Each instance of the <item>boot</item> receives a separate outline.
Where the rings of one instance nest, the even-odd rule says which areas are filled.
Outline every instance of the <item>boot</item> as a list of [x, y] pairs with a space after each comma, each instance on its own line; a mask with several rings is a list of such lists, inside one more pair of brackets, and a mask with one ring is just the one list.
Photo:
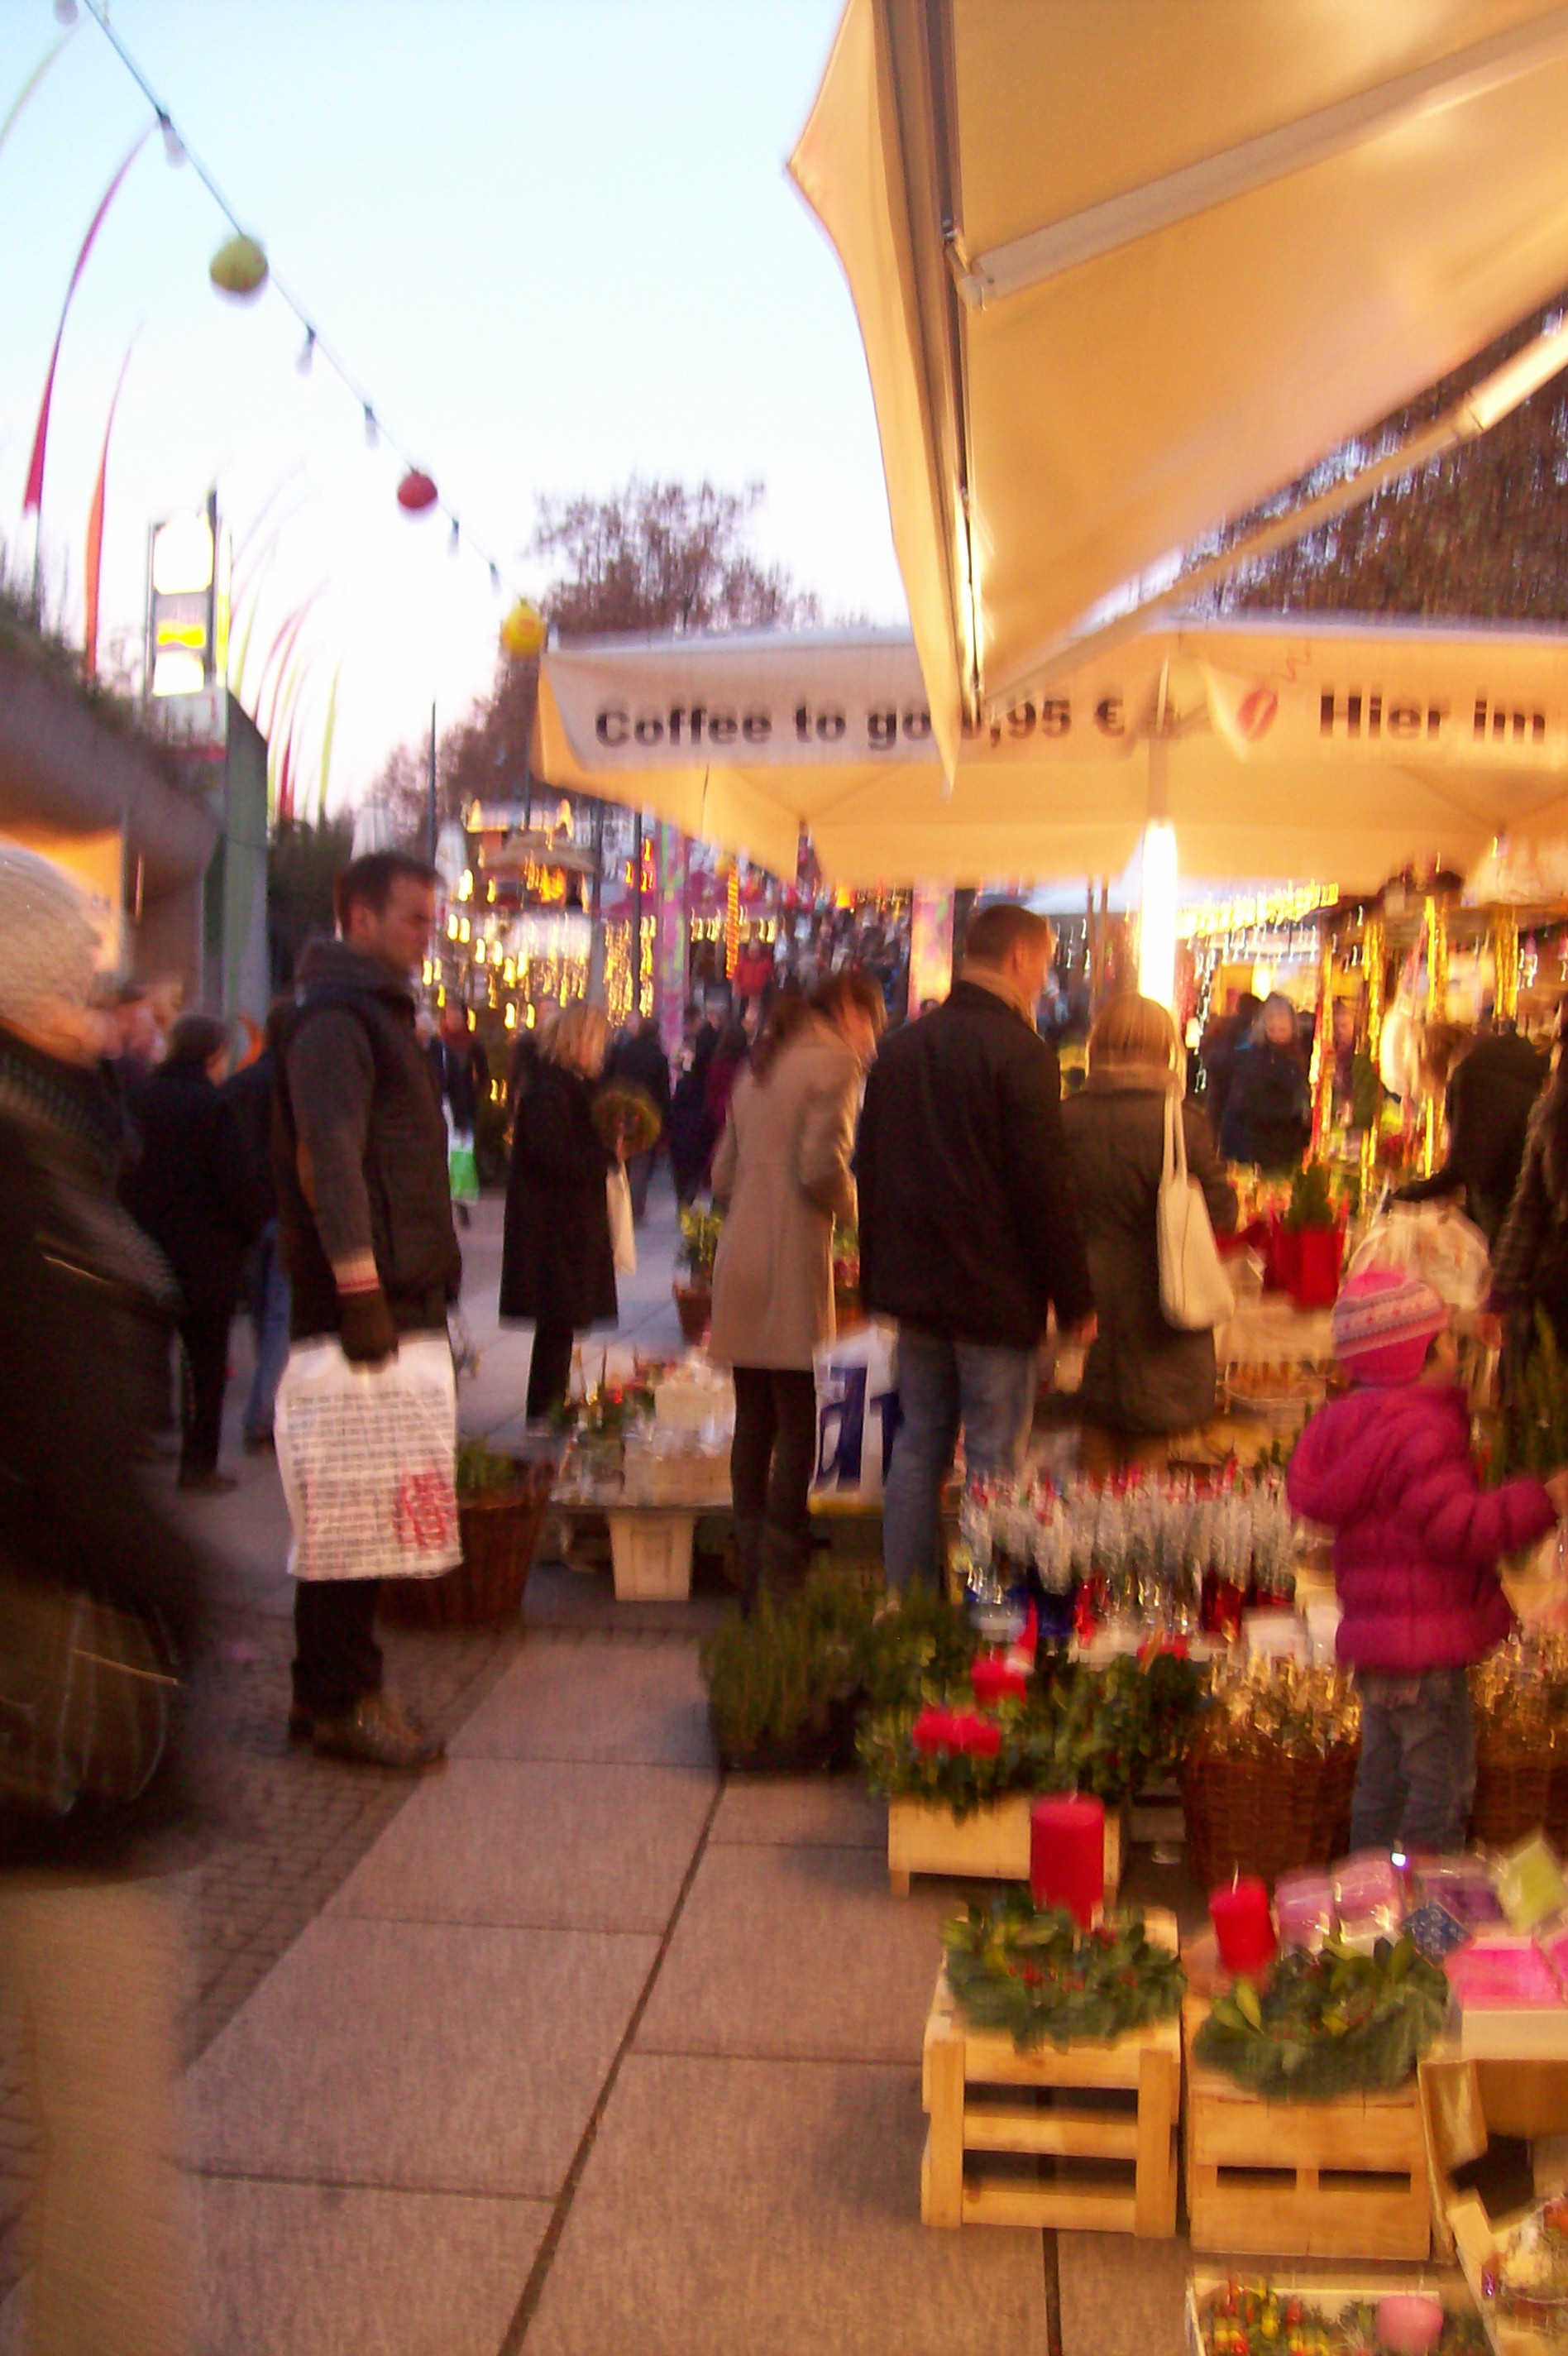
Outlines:
[[758, 1518], [737, 1515], [734, 1521], [735, 1559], [741, 1595], [741, 1607], [743, 1616], [750, 1617], [753, 1612], [762, 1580], [762, 1551], [763, 1523]]
[[319, 1755], [404, 1773], [421, 1774], [444, 1762], [445, 1745], [423, 1730], [393, 1696], [375, 1692], [343, 1710], [316, 1718], [311, 1730], [312, 1749]]
[[761, 1557], [762, 1582], [779, 1601], [797, 1596], [803, 1587], [811, 1564], [812, 1546], [809, 1531], [784, 1527], [769, 1520], [762, 1525]]

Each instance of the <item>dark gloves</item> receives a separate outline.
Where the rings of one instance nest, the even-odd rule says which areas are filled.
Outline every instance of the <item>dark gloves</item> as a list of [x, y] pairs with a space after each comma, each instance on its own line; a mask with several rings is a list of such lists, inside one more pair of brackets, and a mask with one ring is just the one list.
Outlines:
[[353, 1364], [378, 1366], [399, 1354], [398, 1333], [382, 1290], [379, 1288], [343, 1295], [341, 1301], [340, 1340], [346, 1357]]

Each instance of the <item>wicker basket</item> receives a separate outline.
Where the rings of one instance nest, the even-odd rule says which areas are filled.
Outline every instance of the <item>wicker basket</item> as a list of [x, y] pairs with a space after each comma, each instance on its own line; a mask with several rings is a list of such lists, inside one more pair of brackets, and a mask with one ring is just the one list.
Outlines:
[[458, 1503], [464, 1559], [453, 1570], [433, 1578], [392, 1580], [382, 1582], [379, 1607], [383, 1619], [404, 1627], [502, 1627], [517, 1619], [554, 1483], [556, 1464], [553, 1455], [517, 1461], [517, 1484]]
[[1351, 1798], [1360, 1753], [1360, 1743], [1338, 1746], [1322, 1758], [1276, 1751], [1265, 1759], [1189, 1754], [1181, 1777], [1189, 1868], [1204, 1889], [1218, 1887], [1239, 1872], [1256, 1875], [1271, 1884], [1283, 1872], [1328, 1862], [1348, 1850]]
[[1559, 1819], [1568, 1812], [1568, 1760], [1545, 1746], [1523, 1746], [1495, 1734], [1482, 1719], [1477, 1730], [1477, 1785], [1469, 1831], [1472, 1842], [1491, 1847], [1507, 1847], [1552, 1823], [1554, 1797]]

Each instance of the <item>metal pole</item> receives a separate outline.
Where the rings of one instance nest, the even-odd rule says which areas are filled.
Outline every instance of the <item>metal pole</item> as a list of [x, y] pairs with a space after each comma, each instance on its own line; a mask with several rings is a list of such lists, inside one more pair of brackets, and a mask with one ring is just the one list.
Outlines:
[[427, 856], [431, 863], [434, 862], [438, 837], [436, 703], [432, 699], [430, 742], [428, 787], [427, 841]]

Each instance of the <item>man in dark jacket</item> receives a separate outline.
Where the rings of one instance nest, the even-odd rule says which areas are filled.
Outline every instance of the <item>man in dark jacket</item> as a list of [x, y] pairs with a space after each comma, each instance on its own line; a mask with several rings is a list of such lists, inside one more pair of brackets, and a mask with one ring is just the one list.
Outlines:
[[1029, 910], [1004, 903], [981, 910], [971, 923], [961, 975], [944, 1003], [887, 1038], [868, 1081], [858, 1153], [861, 1289], [868, 1309], [898, 1319], [900, 1419], [884, 1502], [884, 1559], [891, 1587], [936, 1578], [940, 1546], [940, 1494], [961, 1425], [969, 1474], [1011, 1476], [1020, 1469], [1033, 1416], [1038, 1349], [1052, 1310], [1060, 1329], [1087, 1342], [1093, 1337], [1093, 1295], [1060, 1110], [1060, 1077], [1055, 1054], [1037, 1033], [1033, 1017], [1053, 948], [1050, 926]]
[[[462, 1267], [449, 1202], [446, 1125], [416, 1031], [411, 978], [421, 969], [434, 918], [434, 873], [404, 854], [380, 851], [354, 862], [336, 880], [336, 941], [312, 943], [298, 968], [302, 996], [280, 1072], [275, 1134], [281, 1246], [291, 1285], [293, 1339], [336, 1334], [350, 1362], [377, 1366], [397, 1354], [400, 1334], [445, 1331], [448, 1307], [456, 1297]], [[443, 1751], [382, 1689], [382, 1657], [372, 1633], [379, 1581], [307, 1580], [298, 1583], [291, 1736], [333, 1756], [416, 1772], [438, 1761]]]
[[1489, 1248], [1495, 1249], [1522, 1166], [1531, 1112], [1548, 1075], [1544, 1056], [1510, 1028], [1482, 1035], [1455, 1065], [1446, 1089], [1447, 1149], [1444, 1165], [1424, 1181], [1415, 1181], [1398, 1191], [1395, 1200], [1409, 1202], [1450, 1198], [1463, 1191], [1467, 1214], [1484, 1233]]
[[218, 1018], [195, 1012], [179, 1017], [170, 1032], [167, 1053], [132, 1100], [142, 1149], [125, 1190], [128, 1209], [165, 1254], [180, 1289], [183, 1304], [179, 1327], [185, 1362], [180, 1487], [220, 1494], [235, 1487], [234, 1478], [218, 1469], [230, 1330], [240, 1295], [247, 1253], [263, 1224], [268, 1207], [245, 1153], [238, 1120], [219, 1087], [230, 1053], [228, 1029]]

